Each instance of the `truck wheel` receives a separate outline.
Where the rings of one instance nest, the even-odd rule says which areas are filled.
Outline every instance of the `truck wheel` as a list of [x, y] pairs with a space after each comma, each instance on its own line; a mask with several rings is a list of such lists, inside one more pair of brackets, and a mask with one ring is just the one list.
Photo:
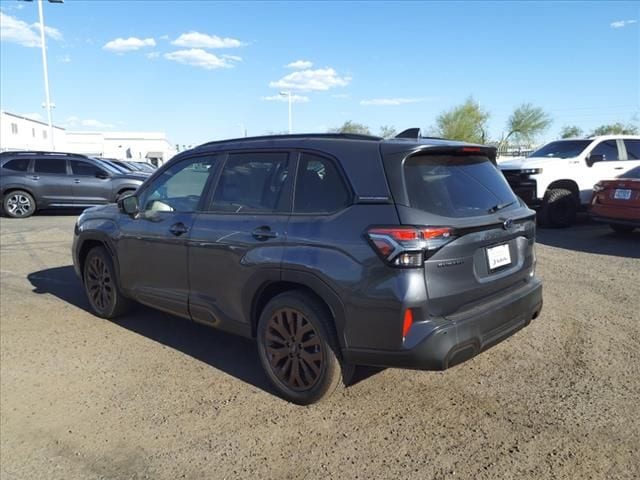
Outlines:
[[26, 218], [32, 216], [36, 209], [36, 204], [34, 198], [27, 191], [16, 190], [8, 193], [4, 196], [3, 203], [3, 212], [8, 216], [14, 218]]
[[342, 382], [338, 343], [330, 314], [316, 299], [301, 292], [291, 291], [276, 296], [267, 305], [261, 313], [258, 325], [257, 338], [259, 356], [265, 372], [270, 381], [280, 395], [287, 400], [302, 405], [311, 404], [329, 396]]
[[578, 206], [573, 193], [567, 189], [557, 188], [559, 189], [552, 189], [547, 191], [543, 200], [539, 216], [542, 225], [554, 227], [567, 227], [573, 224], [576, 217]]

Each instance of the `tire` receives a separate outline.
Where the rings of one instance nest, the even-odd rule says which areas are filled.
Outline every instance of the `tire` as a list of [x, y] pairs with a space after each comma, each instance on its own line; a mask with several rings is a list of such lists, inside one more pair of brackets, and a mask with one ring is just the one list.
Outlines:
[[546, 192], [539, 215], [541, 225], [559, 228], [567, 227], [573, 224], [575, 220], [578, 208], [574, 194], [568, 189], [551, 189]]
[[13, 218], [26, 218], [31, 216], [36, 210], [36, 202], [32, 195], [25, 191], [19, 190], [15, 190], [6, 194], [3, 199], [3, 211], [6, 216]]
[[635, 227], [631, 226], [615, 224], [610, 224], [610, 228], [614, 230], [617, 233], [623, 234], [627, 234], [632, 233]]
[[314, 298], [302, 292], [292, 291], [275, 296], [264, 308], [259, 319], [257, 337], [259, 355], [264, 371], [275, 389], [286, 400], [301, 405], [308, 405], [329, 397], [342, 382], [341, 368], [338, 343], [332, 319], [326, 308]]
[[119, 287], [115, 269], [111, 257], [103, 246], [97, 246], [90, 250], [85, 259], [83, 269], [83, 281], [88, 300], [92, 310], [96, 315], [102, 318], [109, 319], [117, 318], [126, 312], [130, 306], [130, 301], [122, 293]]

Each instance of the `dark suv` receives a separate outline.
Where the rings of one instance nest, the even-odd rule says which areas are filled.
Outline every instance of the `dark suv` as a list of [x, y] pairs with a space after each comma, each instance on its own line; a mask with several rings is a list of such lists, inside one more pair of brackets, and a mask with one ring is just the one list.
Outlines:
[[138, 173], [126, 173], [101, 160], [76, 154], [45, 152], [18, 152], [0, 152], [0, 196], [2, 200], [3, 212], [10, 217], [23, 218], [32, 215], [36, 210], [59, 207], [85, 207], [114, 202], [123, 195], [133, 193], [148, 176]]
[[355, 365], [366, 365], [439, 370], [463, 362], [514, 333], [539, 315], [542, 307], [542, 284], [535, 276], [535, 213], [516, 197], [495, 165], [495, 148], [456, 142], [417, 138], [382, 139], [368, 136], [328, 134], [259, 137], [208, 143], [174, 157], [133, 195], [120, 200], [118, 204], [86, 210], [77, 220], [73, 248], [74, 265], [85, 286], [91, 306], [99, 317], [112, 318], [124, 313], [130, 299], [185, 318], [257, 340], [259, 355], [267, 376], [282, 396], [301, 405], [319, 400], [350, 375]]

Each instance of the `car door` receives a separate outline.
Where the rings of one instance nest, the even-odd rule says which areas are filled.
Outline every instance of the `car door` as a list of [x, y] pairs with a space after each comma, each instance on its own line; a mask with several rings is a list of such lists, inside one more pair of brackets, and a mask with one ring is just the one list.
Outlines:
[[613, 178], [620, 174], [624, 166], [620, 160], [620, 154], [617, 140], [612, 139], [602, 141], [595, 146], [590, 153], [590, 156], [597, 155], [602, 155], [602, 160], [595, 162], [592, 166], [585, 169], [585, 175], [579, 179], [580, 195], [582, 204], [589, 204], [593, 193], [592, 188], [600, 180]]
[[140, 208], [140, 213], [132, 217], [123, 213], [120, 220], [120, 236], [117, 247], [121, 283], [124, 289], [140, 302], [177, 315], [188, 317], [188, 257], [187, 242], [190, 237], [194, 218], [200, 206], [210, 175], [216, 164], [215, 155], [189, 157], [169, 165], [149, 184], [136, 194]]
[[29, 174], [33, 191], [36, 196], [36, 201], [42, 206], [73, 205], [73, 198], [72, 179], [67, 170], [67, 160], [63, 157], [37, 157], [34, 159], [33, 172]]
[[189, 250], [190, 310], [192, 318], [197, 321], [210, 324], [222, 329], [245, 335], [250, 334], [250, 315], [254, 292], [268, 280], [278, 280], [280, 275], [280, 265], [286, 240], [286, 227], [289, 216], [291, 190], [290, 153], [281, 151], [260, 151], [254, 152], [230, 153], [226, 158], [207, 211], [197, 214], [191, 234]]
[[89, 161], [71, 159], [69, 162], [71, 168], [73, 183], [72, 187], [74, 199], [74, 203], [80, 205], [92, 205], [109, 203], [112, 196], [112, 186], [111, 175], [105, 170]]

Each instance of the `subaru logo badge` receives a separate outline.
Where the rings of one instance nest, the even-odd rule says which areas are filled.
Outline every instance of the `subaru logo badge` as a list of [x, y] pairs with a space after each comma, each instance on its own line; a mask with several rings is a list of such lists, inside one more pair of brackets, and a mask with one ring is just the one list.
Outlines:
[[503, 228], [506, 230], [511, 229], [513, 226], [513, 221], [512, 219], [508, 219], [503, 222]]

